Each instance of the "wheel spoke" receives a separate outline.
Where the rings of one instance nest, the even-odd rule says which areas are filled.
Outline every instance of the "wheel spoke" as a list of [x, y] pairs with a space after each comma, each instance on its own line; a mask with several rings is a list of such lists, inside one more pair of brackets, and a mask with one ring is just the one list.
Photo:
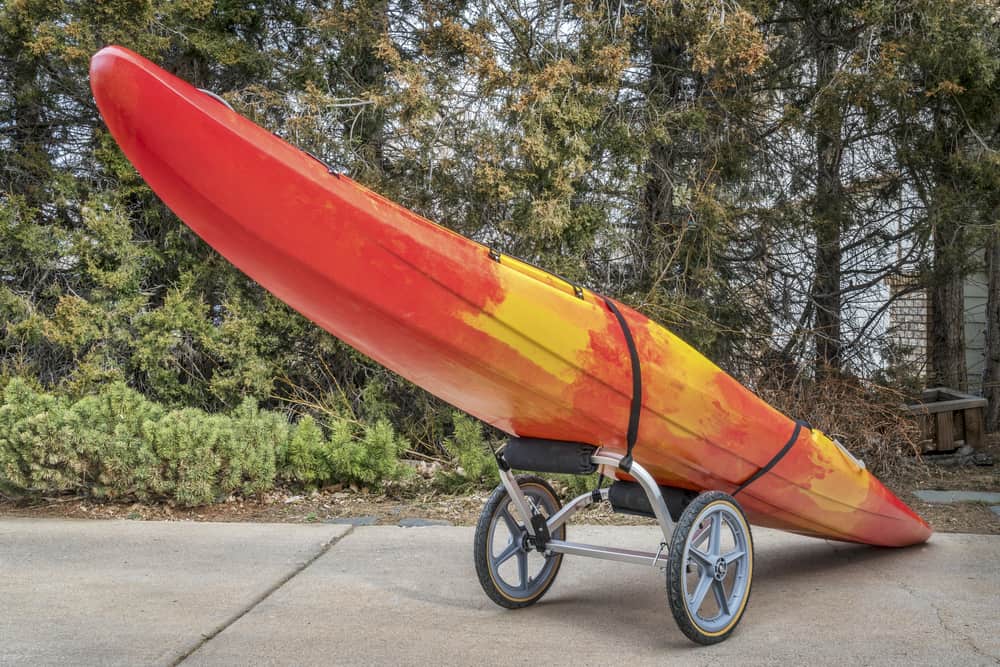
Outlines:
[[520, 549], [520, 544], [518, 540], [514, 540], [504, 551], [494, 558], [494, 566], [498, 568], [517, 553]]
[[736, 561], [741, 559], [745, 556], [745, 552], [741, 549], [736, 549], [722, 556], [726, 564], [729, 565]]
[[711, 583], [714, 580], [710, 573], [703, 571], [701, 577], [695, 590], [689, 601], [691, 610], [697, 613], [704, 601]]
[[694, 547], [700, 546], [710, 531], [710, 524], [703, 521], [694, 532], [689, 543]]
[[711, 536], [709, 542], [709, 555], [714, 558], [718, 558], [721, 548], [721, 526], [722, 520], [720, 512], [717, 512], [711, 515]]
[[713, 559], [707, 554], [698, 549], [691, 547], [689, 551], [690, 556], [694, 557], [703, 567], [711, 569], [715, 563]]
[[521, 527], [514, 519], [507, 508], [505, 508], [499, 513], [505, 523], [512, 537], [516, 538], [520, 535]]
[[702, 492], [687, 505], [677, 523], [671, 545], [682, 557], [668, 559], [667, 576], [667, 596], [671, 612], [684, 634], [696, 643], [710, 644], [722, 641], [733, 631], [742, 616], [750, 590], [754, 556], [751, 534], [741, 509], [732, 497], [722, 492]]
[[731, 614], [725, 589], [722, 581], [714, 580], [714, 578], [712, 587], [715, 598], [721, 613], [727, 617]]
[[[523, 499], [514, 497], [509, 486], [502, 485], [494, 490], [484, 508], [476, 527], [474, 555], [477, 576], [488, 597], [502, 607], [514, 609], [531, 605], [544, 595], [561, 567], [562, 553], [541, 553], [533, 555], [535, 544], [531, 522], [535, 514], [544, 518], [553, 516], [560, 508], [559, 498], [544, 480], [531, 476], [519, 476], [516, 480], [523, 494]], [[567, 533], [564, 525], [551, 534], [562, 539]], [[524, 512], [529, 515], [527, 524], [521, 519]]]

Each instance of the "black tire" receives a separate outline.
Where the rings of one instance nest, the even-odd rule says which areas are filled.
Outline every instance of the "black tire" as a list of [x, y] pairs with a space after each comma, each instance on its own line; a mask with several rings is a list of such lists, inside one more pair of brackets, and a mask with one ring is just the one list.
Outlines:
[[[704, 645], [714, 644], [725, 640], [735, 629], [741, 620], [750, 596], [753, 570], [753, 543], [749, 523], [735, 499], [721, 491], [703, 492], [688, 505], [676, 526], [671, 541], [666, 579], [668, 604], [680, 630], [693, 642]], [[708, 601], [710, 610], [714, 601], [716, 616], [703, 616], [701, 612], [705, 607], [709, 591], [714, 595]], [[698, 581], [692, 592], [689, 577], [695, 574]], [[730, 539], [735, 546], [725, 552], [721, 552]], [[719, 522], [718, 533], [713, 530], [715, 516]], [[702, 539], [708, 542], [708, 551], [701, 549]]]
[[[538, 601], [550, 588], [561, 566], [562, 554], [543, 555], [523, 548], [526, 531], [516, 512], [511, 511], [511, 499], [505, 487], [501, 483], [493, 492], [484, 507], [476, 526], [474, 545], [474, 560], [479, 581], [488, 598], [500, 606], [510, 609], [527, 607]], [[505, 550], [514, 548], [514, 552], [509, 558], [517, 557], [527, 563], [529, 554], [542, 565], [537, 578], [522, 583], [522, 590], [517, 590], [506, 581], [495, 561], [499, 554], [494, 555], [496, 530], [501, 520], [511, 539]], [[561, 506], [558, 496], [552, 488], [544, 479], [530, 475], [521, 475], [516, 478], [519, 485], [527, 497], [535, 502], [544, 515], [549, 516], [557, 511]], [[564, 524], [550, 536], [554, 539], [565, 540], [566, 528]], [[506, 511], [520, 534], [514, 535], [507, 520], [502, 514]], [[519, 541], [521, 548], [513, 546]]]

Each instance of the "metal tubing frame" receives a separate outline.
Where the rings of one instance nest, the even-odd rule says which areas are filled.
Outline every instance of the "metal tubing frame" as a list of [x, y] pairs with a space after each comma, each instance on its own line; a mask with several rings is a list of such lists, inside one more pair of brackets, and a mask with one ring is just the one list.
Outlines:
[[[578, 511], [594, 503], [593, 492], [588, 492], [577, 497], [564, 506], [547, 520], [548, 529], [551, 534], [568, 521], [570, 517]], [[601, 500], [608, 500], [608, 489], [601, 489], [599, 493]]]
[[648, 552], [576, 543], [557, 540], [549, 540], [548, 547], [554, 553], [569, 554], [649, 566], [659, 566], [661, 570], [666, 567], [666, 560], [660, 557], [660, 552]]
[[[658, 484], [649, 472], [634, 460], [630, 468], [626, 472], [638, 482], [646, 494], [656, 518], [662, 530], [665, 542], [669, 544], [673, 536], [674, 524]], [[621, 455], [610, 452], [605, 453], [602, 449], [598, 449], [591, 458], [592, 462], [598, 465], [609, 465], [617, 467], [622, 459]]]
[[521, 517], [525, 528], [531, 537], [535, 537], [535, 532], [531, 520], [532, 515], [528, 500], [517, 483], [514, 475], [509, 469], [505, 470], [501, 467], [499, 470], [501, 481], [508, 492], [515, 506], [516, 511]]
[[[547, 542], [547, 550], [553, 553], [569, 554], [657, 567], [664, 570], [667, 561], [660, 556], [671, 541], [675, 526], [658, 485], [650, 473], [638, 463], [633, 462], [628, 472], [641, 486], [646, 494], [664, 537], [656, 552], [646, 552], [576, 543], [553, 539]], [[512, 471], [499, 469], [501, 481], [511, 498], [528, 534], [534, 537], [535, 533], [531, 521], [531, 508], [528, 500], [518, 485]], [[547, 520], [548, 532], [553, 535], [574, 514], [595, 501], [593, 492], [588, 492], [575, 498]], [[618, 467], [623, 457], [619, 454], [598, 449], [590, 459], [596, 465], [606, 465]], [[598, 494], [601, 500], [608, 500], [608, 489], [602, 489]]]

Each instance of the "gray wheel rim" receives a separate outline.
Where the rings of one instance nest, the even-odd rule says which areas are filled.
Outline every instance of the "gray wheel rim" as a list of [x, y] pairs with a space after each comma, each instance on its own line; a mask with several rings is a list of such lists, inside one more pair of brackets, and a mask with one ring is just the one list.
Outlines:
[[685, 568], [682, 574], [682, 590], [689, 617], [706, 633], [716, 632], [724, 630], [742, 610], [744, 599], [748, 592], [751, 560], [749, 537], [743, 521], [735, 508], [724, 504], [711, 505], [699, 515], [685, 541], [682, 557]]
[[[487, 544], [487, 557], [491, 576], [498, 589], [511, 599], [520, 600], [531, 598], [546, 586], [558, 561], [557, 557], [545, 555], [525, 548], [527, 533], [507, 495], [508, 502], [500, 506], [491, 518]], [[558, 508], [548, 494], [531, 487], [525, 487], [524, 493], [530, 504], [547, 517], [555, 513]], [[557, 539], [564, 539], [565, 528], [561, 526], [553, 537]]]

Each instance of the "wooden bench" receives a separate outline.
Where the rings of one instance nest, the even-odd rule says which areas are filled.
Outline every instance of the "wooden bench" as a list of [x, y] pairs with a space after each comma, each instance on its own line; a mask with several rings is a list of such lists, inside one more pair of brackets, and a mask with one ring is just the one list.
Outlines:
[[984, 433], [984, 412], [987, 405], [987, 399], [970, 395], [946, 387], [938, 387], [923, 390], [920, 402], [904, 406], [905, 410], [920, 419], [923, 451], [946, 451], [953, 450], [965, 444], [977, 449], [982, 448]]

